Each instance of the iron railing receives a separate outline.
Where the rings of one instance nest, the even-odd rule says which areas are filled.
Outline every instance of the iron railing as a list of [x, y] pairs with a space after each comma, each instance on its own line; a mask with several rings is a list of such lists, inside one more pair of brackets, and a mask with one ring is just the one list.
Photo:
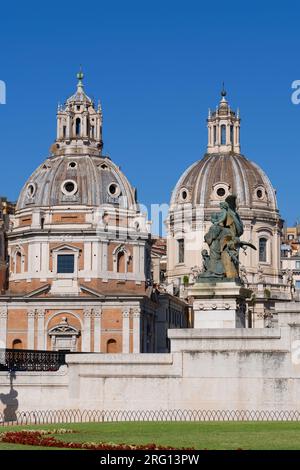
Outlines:
[[61, 410], [16, 411], [8, 408], [2, 413], [0, 413], [0, 425], [6, 425], [11, 424], [18, 425], [37, 424], [41, 425], [46, 424], [88, 423], [91, 422], [97, 423], [106, 422], [126, 422], [130, 421], [141, 422], [148, 422], [152, 421], [161, 422], [184, 421], [196, 422], [215, 421], [300, 421], [300, 411], [296, 410], [81, 410], [77, 409]]
[[28, 350], [6, 349], [0, 349], [0, 371], [16, 372], [21, 371], [57, 371], [62, 365], [66, 364], [65, 360], [66, 352], [46, 351]]

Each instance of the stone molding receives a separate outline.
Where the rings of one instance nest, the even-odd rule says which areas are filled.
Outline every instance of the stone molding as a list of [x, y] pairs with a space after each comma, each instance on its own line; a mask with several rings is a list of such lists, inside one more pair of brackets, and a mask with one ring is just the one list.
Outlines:
[[35, 312], [37, 311], [33, 308], [32, 308], [28, 310], [27, 313], [28, 318], [34, 318], [35, 316]]
[[141, 311], [140, 307], [136, 307], [134, 308], [133, 308], [132, 312], [132, 316], [135, 318], [139, 318], [141, 315]]
[[130, 314], [130, 309], [129, 307], [125, 307], [122, 312], [123, 314], [123, 318], [129, 318]]
[[93, 310], [94, 318], [101, 318], [103, 313], [103, 311], [102, 307], [98, 307], [100, 308], [94, 308]]
[[7, 318], [8, 314], [8, 310], [7, 306], [3, 307], [0, 307], [0, 318]]

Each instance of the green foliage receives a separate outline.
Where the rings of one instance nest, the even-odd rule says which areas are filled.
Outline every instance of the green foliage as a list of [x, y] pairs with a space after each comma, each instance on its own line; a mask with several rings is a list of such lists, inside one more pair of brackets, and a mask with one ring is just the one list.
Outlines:
[[264, 291], [264, 295], [267, 300], [269, 300], [271, 296], [271, 291], [269, 289], [265, 289]]

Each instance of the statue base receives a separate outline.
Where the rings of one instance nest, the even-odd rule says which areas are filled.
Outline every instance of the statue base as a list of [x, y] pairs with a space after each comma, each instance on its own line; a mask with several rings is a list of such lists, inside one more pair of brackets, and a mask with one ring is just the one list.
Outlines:
[[194, 328], [246, 328], [246, 299], [251, 297], [252, 291], [243, 287], [236, 282], [210, 281], [212, 282], [196, 282], [188, 291], [188, 295], [193, 298], [194, 322]]

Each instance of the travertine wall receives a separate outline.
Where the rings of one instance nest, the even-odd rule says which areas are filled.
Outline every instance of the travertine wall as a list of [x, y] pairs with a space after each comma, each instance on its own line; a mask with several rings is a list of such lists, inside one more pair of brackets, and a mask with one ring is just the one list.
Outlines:
[[[173, 351], [169, 354], [87, 354], [71, 355], [67, 356], [68, 368], [62, 368], [58, 373], [18, 373], [13, 383], [14, 394], [17, 391], [18, 409], [23, 410], [75, 408], [88, 409], [122, 409], [126, 410], [193, 409], [288, 410], [300, 410], [300, 309], [296, 303], [293, 307], [280, 306], [278, 329], [204, 329], [170, 330], [169, 334]], [[0, 372], [0, 401], [11, 393], [8, 374]]]

